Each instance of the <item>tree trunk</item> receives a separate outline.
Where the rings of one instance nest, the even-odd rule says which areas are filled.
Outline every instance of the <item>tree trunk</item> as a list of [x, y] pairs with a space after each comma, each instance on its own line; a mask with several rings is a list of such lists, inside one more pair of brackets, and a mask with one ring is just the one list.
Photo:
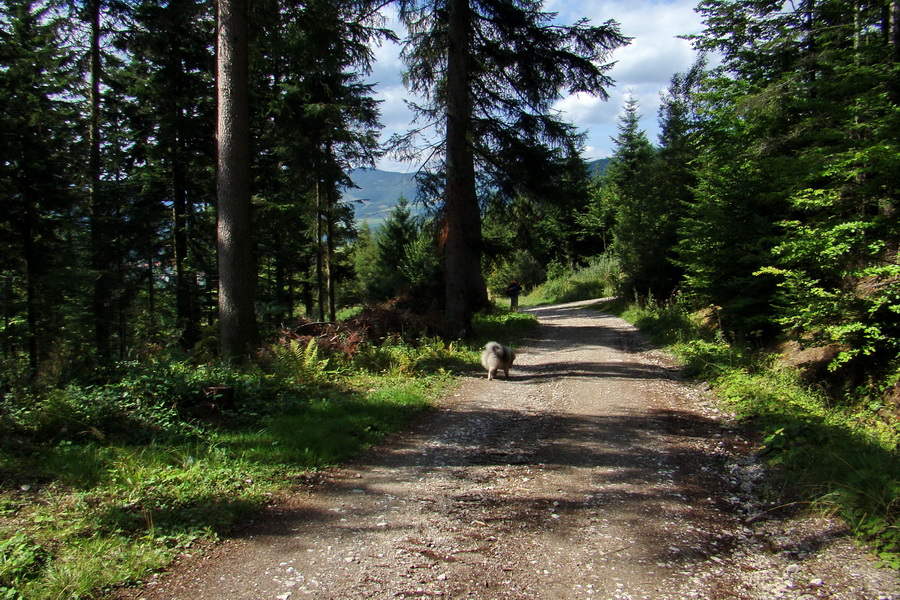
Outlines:
[[284, 245], [281, 232], [276, 229], [273, 233], [273, 281], [274, 290], [273, 297], [275, 298], [276, 312], [274, 316], [276, 324], [284, 324], [287, 317], [286, 307], [288, 303], [287, 294], [286, 290], [287, 286], [286, 279], [287, 275]]
[[889, 8], [890, 12], [889, 21], [889, 42], [893, 50], [893, 56], [895, 60], [900, 60], [900, 1], [895, 0], [890, 3]]
[[464, 335], [476, 310], [488, 305], [485, 285], [481, 271], [481, 218], [475, 187], [474, 159], [468, 145], [471, 114], [468, 79], [468, 43], [470, 26], [470, 12], [468, 0], [450, 0], [449, 15], [447, 85], [447, 179], [445, 191], [445, 225], [444, 256], [446, 272], [446, 302], [444, 327], [449, 336]]
[[[888, 53], [889, 67], [900, 61], [900, 0], [890, 1], [889, 8], [888, 42], [891, 51]], [[894, 70], [890, 77], [887, 88], [890, 100], [894, 103], [900, 102], [900, 78]]]
[[157, 330], [155, 290], [155, 278], [154, 265], [155, 255], [149, 254], [147, 260], [148, 264], [147, 275], [148, 308], [149, 326], [152, 340], [156, 338]]
[[218, 209], [217, 238], [219, 281], [220, 350], [223, 358], [244, 360], [256, 345], [257, 328], [254, 304], [255, 280], [252, 247], [249, 144], [249, 113], [247, 0], [218, 0], [217, 45], [217, 85], [218, 107], [217, 139], [218, 147], [217, 191]]
[[33, 206], [29, 201], [28, 205], [28, 213], [25, 217], [21, 230], [21, 234], [25, 266], [25, 279], [27, 314], [28, 336], [29, 373], [32, 378], [37, 376], [39, 368], [41, 351], [40, 316], [37, 267], [38, 261], [34, 232], [32, 224], [35, 219], [32, 210]]
[[321, 185], [318, 172], [316, 176], [315, 193], [315, 217], [316, 221], [315, 228], [316, 243], [315, 241], [316, 253], [316, 295], [318, 307], [318, 319], [321, 323], [325, 318], [325, 294], [323, 272], [324, 251], [323, 248], [323, 221], [321, 191]]
[[96, 350], [99, 358], [104, 359], [109, 356], [111, 332], [110, 321], [111, 278], [107, 229], [108, 216], [101, 189], [100, 115], [101, 105], [100, 91], [101, 71], [100, 40], [100, 0], [91, 0], [89, 7], [90, 31], [90, 79], [89, 102], [90, 106], [89, 125], [89, 193], [90, 215], [91, 259], [93, 275], [92, 306]]
[[328, 317], [331, 322], [336, 321], [335, 277], [333, 266], [334, 254], [334, 195], [331, 186], [329, 186], [326, 198], [326, 276], [328, 307]]
[[[187, 221], [190, 209], [188, 205], [184, 165], [183, 136], [179, 133], [180, 125], [175, 125], [171, 145], [172, 167], [171, 179], [172, 193], [173, 242], [175, 270], [176, 320], [181, 331], [180, 344], [184, 350], [191, 349], [200, 339], [199, 318], [197, 313], [196, 288], [195, 282], [192, 278], [194, 274], [186, 265], [189, 244], [188, 240], [189, 234]], [[181, 120], [181, 108], [173, 106], [174, 117], [177, 123]]]

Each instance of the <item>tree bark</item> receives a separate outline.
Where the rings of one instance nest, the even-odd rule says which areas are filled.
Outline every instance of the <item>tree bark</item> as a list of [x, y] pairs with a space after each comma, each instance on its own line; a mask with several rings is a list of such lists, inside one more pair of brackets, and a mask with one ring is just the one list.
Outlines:
[[257, 338], [257, 328], [254, 301], [256, 279], [252, 251], [249, 144], [249, 112], [247, 0], [219, 0], [217, 31], [217, 87], [218, 109], [217, 137], [218, 149], [217, 188], [218, 212], [217, 235], [219, 286], [220, 351], [224, 359], [244, 360], [254, 348]]
[[323, 272], [324, 266], [323, 221], [322, 194], [321, 174], [317, 171], [316, 175], [315, 194], [315, 216], [316, 222], [315, 226], [316, 248], [316, 294], [318, 309], [318, 321], [323, 322], [325, 319], [325, 311], [326, 295]]
[[444, 194], [445, 214], [444, 256], [446, 273], [445, 289], [446, 301], [444, 327], [449, 336], [464, 336], [475, 311], [487, 305], [487, 296], [481, 269], [481, 217], [475, 187], [475, 174], [474, 159], [469, 147], [468, 139], [471, 122], [471, 105], [469, 96], [468, 61], [470, 22], [470, 8], [467, 0], [450, 0], [449, 11], [447, 84], [447, 131], [446, 140], [447, 180]]
[[111, 273], [109, 260], [107, 226], [108, 216], [101, 189], [100, 115], [101, 107], [100, 91], [101, 73], [100, 39], [101, 35], [100, 28], [101, 7], [100, 0], [91, 0], [89, 5], [90, 33], [89, 103], [90, 107], [89, 124], [89, 157], [88, 161], [89, 183], [91, 254], [91, 266], [93, 271], [92, 310], [94, 323], [95, 345], [98, 356], [102, 359], [109, 357], [111, 332], [110, 321]]
[[335, 275], [333, 265], [335, 251], [334, 236], [334, 192], [332, 186], [329, 186], [326, 195], [326, 224], [325, 273], [327, 290], [328, 308], [328, 315], [329, 321], [336, 322], [336, 288]]

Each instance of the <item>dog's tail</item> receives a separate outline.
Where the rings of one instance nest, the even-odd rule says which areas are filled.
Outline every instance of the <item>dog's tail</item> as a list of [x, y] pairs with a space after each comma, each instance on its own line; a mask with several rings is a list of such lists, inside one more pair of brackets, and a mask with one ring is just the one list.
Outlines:
[[508, 362], [515, 356], [512, 350], [496, 342], [490, 342], [485, 346], [485, 350], [491, 352], [500, 360], [504, 362]]
[[488, 342], [485, 347], [485, 351], [486, 350], [494, 353], [498, 358], [503, 359], [505, 354], [505, 350], [502, 345], [496, 342]]

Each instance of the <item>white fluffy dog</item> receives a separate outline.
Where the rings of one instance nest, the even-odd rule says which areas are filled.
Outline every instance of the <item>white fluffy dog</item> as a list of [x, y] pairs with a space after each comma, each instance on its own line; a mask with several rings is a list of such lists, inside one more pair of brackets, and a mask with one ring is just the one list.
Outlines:
[[496, 342], [487, 342], [481, 356], [481, 361], [483, 366], [488, 372], [488, 380], [494, 379], [498, 371], [502, 369], [507, 379], [509, 376], [509, 371], [515, 358], [515, 354], [512, 349]]

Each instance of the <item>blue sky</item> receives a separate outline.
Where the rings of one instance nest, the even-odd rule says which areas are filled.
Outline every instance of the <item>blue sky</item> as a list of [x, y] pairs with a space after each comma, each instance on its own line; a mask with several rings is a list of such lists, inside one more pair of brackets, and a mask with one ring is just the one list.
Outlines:
[[[656, 142], [659, 95], [667, 86], [673, 74], [686, 71], [692, 64], [695, 56], [688, 41], [682, 40], [678, 36], [701, 32], [701, 18], [694, 10], [698, 0], [545, 0], [544, 11], [557, 12], [560, 23], [571, 24], [585, 16], [597, 25], [611, 19], [619, 21], [623, 35], [634, 38], [631, 45], [616, 52], [611, 59], [617, 63], [610, 73], [617, 85], [607, 90], [611, 98], [606, 103], [588, 95], [577, 95], [564, 98], [556, 106], [566, 118], [588, 134], [584, 157], [589, 160], [609, 156], [612, 152], [612, 141], [626, 96], [630, 90], [639, 101], [643, 127], [652, 141]], [[399, 58], [399, 45], [388, 43], [376, 49], [376, 63], [370, 81], [377, 83], [377, 96], [382, 102], [383, 139], [387, 139], [392, 133], [406, 131], [412, 118], [403, 101], [408, 95], [400, 79], [403, 66]], [[382, 170], [405, 172], [415, 171], [418, 165], [397, 162], [386, 157], [378, 165]]]

